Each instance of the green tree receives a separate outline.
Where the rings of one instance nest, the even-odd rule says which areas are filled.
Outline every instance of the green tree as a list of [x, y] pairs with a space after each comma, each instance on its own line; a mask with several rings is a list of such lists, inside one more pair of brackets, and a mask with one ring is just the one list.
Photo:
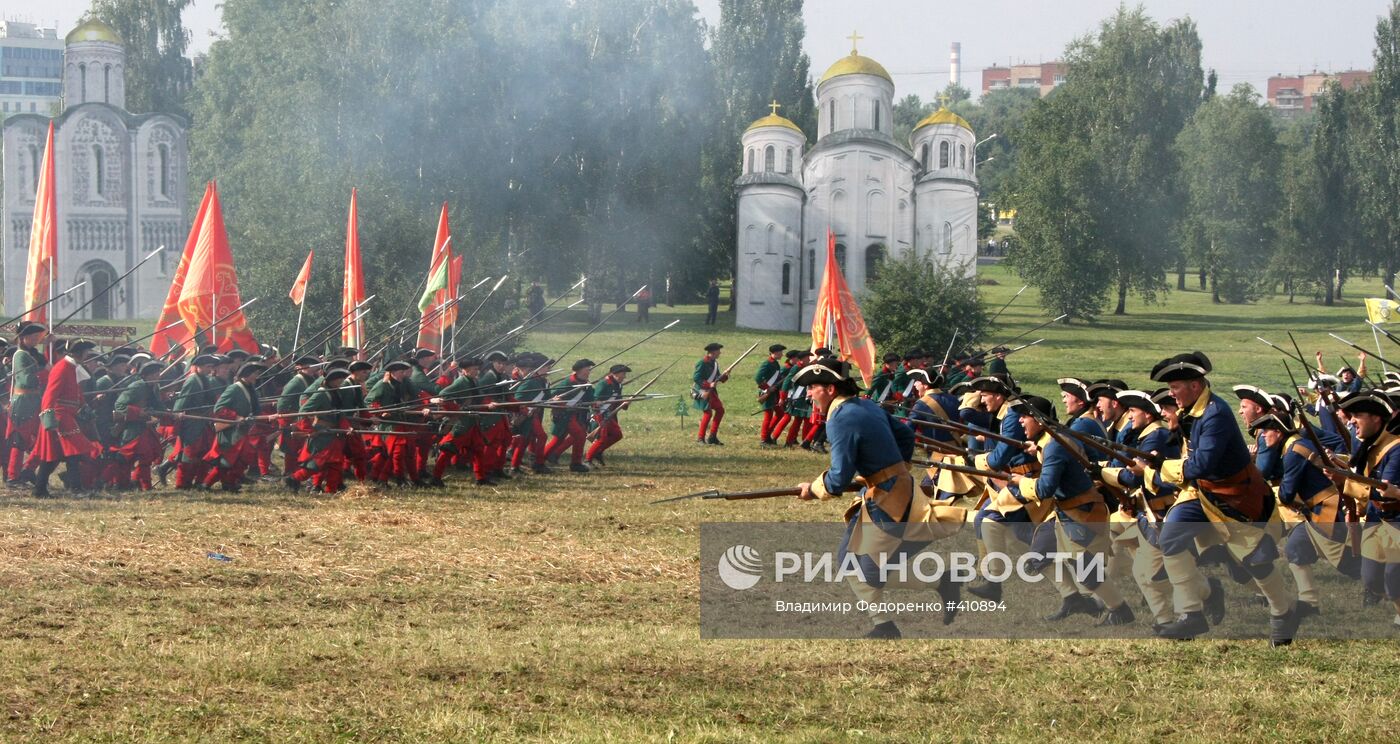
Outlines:
[[897, 142], [909, 144], [913, 129], [918, 123], [936, 110], [936, 103], [924, 103], [917, 94], [909, 94], [895, 102], [892, 112], [893, 118], [893, 136]]
[[1279, 164], [1281, 154], [1271, 116], [1260, 104], [1257, 93], [1247, 83], [1236, 86], [1228, 96], [1214, 98], [1202, 105], [1179, 135], [1177, 144], [1191, 217], [1199, 224], [1206, 251], [1203, 263], [1211, 279], [1213, 300], [1237, 303], [1255, 300], [1268, 289], [1268, 275], [1262, 269], [1268, 265], [1279, 199]]
[[966, 266], [944, 266], [925, 256], [910, 251], [898, 259], [890, 259], [876, 278], [868, 284], [861, 298], [862, 313], [879, 349], [905, 351], [915, 348], [947, 349], [956, 330], [958, 344], [975, 345], [988, 330], [988, 316], [977, 291], [976, 283], [968, 280], [970, 269]]
[[1356, 213], [1368, 243], [1367, 250], [1363, 252], [1380, 269], [1387, 286], [1393, 286], [1395, 275], [1400, 266], [1400, 2], [1393, 1], [1385, 15], [1378, 19], [1375, 34], [1374, 72], [1369, 84], [1347, 95], [1356, 105], [1347, 107], [1352, 121], [1349, 151], [1354, 168], [1353, 178], [1358, 192], [1354, 204]]
[[720, 20], [710, 37], [716, 96], [714, 130], [702, 153], [701, 174], [704, 191], [701, 226], [690, 259], [676, 279], [682, 296], [702, 292], [708, 280], [733, 272], [737, 261], [734, 183], [741, 173], [741, 136], [750, 123], [768, 113], [770, 100], [782, 105], [781, 113], [803, 130], [810, 142], [816, 135], [815, 105], [807, 55], [801, 50], [806, 29], [802, 18], [803, 0], [719, 0]]
[[126, 53], [125, 85], [127, 110], [136, 113], [159, 112], [187, 116], [186, 100], [192, 81], [192, 63], [186, 55], [190, 36], [182, 22], [182, 15], [192, 0], [92, 0], [89, 14], [113, 27], [125, 41]]
[[991, 91], [983, 95], [977, 104], [963, 103], [956, 110], [969, 122], [978, 138], [985, 142], [976, 149], [978, 162], [977, 176], [981, 193], [1000, 204], [1014, 204], [1014, 195], [1010, 187], [1015, 181], [1018, 148], [1026, 115], [1040, 101], [1037, 91], [1024, 88], [1009, 88]]

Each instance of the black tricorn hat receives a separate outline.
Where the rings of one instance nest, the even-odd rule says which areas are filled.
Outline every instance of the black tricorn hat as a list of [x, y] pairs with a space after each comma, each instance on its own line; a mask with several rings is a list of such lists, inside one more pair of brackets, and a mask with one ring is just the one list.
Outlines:
[[333, 382], [347, 378], [350, 374], [347, 368], [338, 368], [329, 371], [325, 374], [324, 379], [326, 383]]
[[802, 386], [808, 386], [816, 384], [834, 384], [848, 381], [850, 374], [850, 367], [849, 363], [830, 356], [819, 358], [802, 367], [794, 376], [794, 384]]
[[1255, 420], [1249, 427], [1249, 433], [1256, 436], [1258, 432], [1265, 430], [1272, 430], [1287, 433], [1293, 433], [1297, 429], [1278, 416], [1273, 414], [1266, 414]]
[[767, 349], [770, 354], [786, 351], [787, 347], [780, 343], [774, 343]]
[[165, 371], [165, 366], [163, 363], [156, 361], [148, 361], [140, 367], [139, 374], [143, 377], [150, 374], [159, 374]]
[[1202, 379], [1213, 370], [1210, 360], [1203, 352], [1195, 351], [1174, 356], [1163, 360], [1153, 367], [1150, 374], [1152, 380], [1158, 382], [1167, 382]]
[[1231, 389], [1240, 400], [1248, 400], [1259, 406], [1266, 411], [1274, 407], [1275, 403], [1272, 397], [1265, 391], [1255, 386], [1249, 385], [1236, 385]]
[[1031, 395], [1017, 398], [1011, 401], [1011, 411], [1017, 415], [1033, 415], [1030, 409], [1034, 409], [1035, 413], [1039, 414], [1038, 418], [1045, 418], [1051, 421], [1058, 421], [1053, 404], [1048, 399], [1038, 396]]
[[633, 370], [625, 364], [614, 364], [609, 369], [609, 374], [629, 373]]
[[1096, 399], [1102, 397], [1116, 399], [1118, 392], [1128, 389], [1126, 382], [1116, 379], [1106, 379], [1108, 378], [1094, 381], [1085, 387], [1091, 399]]
[[896, 363], [901, 361], [902, 359], [899, 354], [893, 352], [885, 353], [882, 358], [883, 363]]
[[353, 361], [347, 368], [350, 372], [365, 371], [371, 371], [375, 368], [370, 362], [364, 361]]
[[1145, 391], [1133, 390], [1125, 390], [1117, 393], [1116, 398], [1123, 407], [1140, 409], [1159, 417], [1161, 416], [1161, 410], [1158, 404], [1153, 400], [1153, 396]]
[[79, 361], [83, 361], [95, 354], [96, 343], [86, 340], [76, 340], [67, 347], [67, 353]]
[[250, 362], [242, 365], [238, 371], [237, 377], [241, 378], [247, 376], [255, 374], [260, 374], [267, 370], [267, 366], [263, 364], [254, 362]]
[[470, 356], [466, 356], [457, 360], [457, 367], [462, 370], [469, 369], [474, 367], [478, 368], [483, 365], [483, 361], [479, 358]]
[[406, 371], [412, 368], [408, 363], [400, 360], [395, 360], [385, 365], [384, 370], [388, 372]]
[[1347, 397], [1340, 401], [1339, 408], [1351, 414], [1368, 413], [1388, 419], [1394, 414], [1394, 409], [1390, 400], [1385, 394], [1378, 391], [1368, 390]]
[[437, 356], [438, 352], [434, 350], [425, 348], [421, 348], [413, 351], [413, 360], [419, 360], [433, 356]]
[[46, 326], [39, 323], [29, 322], [21, 325], [18, 330], [17, 337], [22, 337], [45, 331], [47, 330]]
[[320, 364], [320, 359], [312, 355], [304, 355], [294, 360], [294, 366], [314, 366]]
[[192, 358], [191, 365], [196, 366], [212, 366], [218, 364], [218, 359], [216, 355], [208, 354], [200, 354]]
[[712, 342], [704, 347], [705, 352], [714, 352], [719, 350], [723, 348], [723, 345], [717, 342]]
[[508, 361], [509, 357], [504, 351], [498, 350], [492, 350], [483, 357], [484, 362]]
[[1071, 377], [1060, 378], [1056, 381], [1061, 391], [1068, 393], [1086, 402], [1090, 401], [1092, 397], [1089, 391], [1089, 384], [1083, 379]]
[[1163, 406], [1171, 406], [1179, 409], [1179, 405], [1169, 388], [1161, 388], [1151, 393], [1151, 399], [1153, 403], [1157, 404], [1159, 408]]
[[982, 376], [971, 380], [969, 384], [972, 390], [1008, 396], [1014, 395], [1015, 389], [1007, 376], [999, 374]]
[[941, 374], [933, 373], [926, 369], [916, 368], [908, 371], [907, 375], [909, 378], [923, 382], [931, 387], [941, 387], [945, 382], [944, 378]]
[[586, 368], [591, 368], [597, 365], [591, 360], [586, 358], [582, 358], [573, 363], [571, 369], [576, 372]]

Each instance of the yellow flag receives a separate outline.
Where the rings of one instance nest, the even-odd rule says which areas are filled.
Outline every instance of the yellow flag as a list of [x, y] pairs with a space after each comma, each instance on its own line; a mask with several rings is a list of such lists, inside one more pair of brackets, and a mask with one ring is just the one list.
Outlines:
[[1380, 324], [1397, 321], [1397, 312], [1400, 308], [1395, 301], [1382, 298], [1365, 298], [1368, 320], [1372, 323]]

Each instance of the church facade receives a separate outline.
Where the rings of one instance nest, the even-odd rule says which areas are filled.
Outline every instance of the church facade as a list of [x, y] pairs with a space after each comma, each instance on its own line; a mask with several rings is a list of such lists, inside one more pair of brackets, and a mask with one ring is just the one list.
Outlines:
[[[186, 227], [187, 126], [179, 117], [163, 114], [134, 115], [125, 110], [124, 72], [126, 56], [123, 41], [111, 27], [92, 19], [73, 29], [64, 42], [63, 112], [53, 120], [58, 227], [57, 292], [85, 281], [86, 285], [55, 303], [49, 317], [64, 316], [110, 285], [144, 257], [163, 245], [163, 251], [76, 316], [85, 319], [126, 319], [158, 316], [183, 247]], [[30, 231], [49, 118], [34, 113], [8, 116], [3, 127], [3, 212], [4, 312], [12, 316], [21, 313]]]
[[893, 138], [894, 85], [890, 74], [877, 62], [854, 51], [828, 68], [817, 85], [818, 137], [809, 148], [801, 128], [774, 111], [753, 123], [743, 135], [743, 173], [737, 180], [737, 326], [746, 328], [789, 331], [809, 331], [826, 262], [828, 229], [835, 237], [837, 261], [853, 293], [861, 293], [887, 258], [903, 256], [912, 251], [946, 265], [975, 273], [977, 193], [974, 132], [965, 120], [944, 108], [918, 122], [907, 145]]

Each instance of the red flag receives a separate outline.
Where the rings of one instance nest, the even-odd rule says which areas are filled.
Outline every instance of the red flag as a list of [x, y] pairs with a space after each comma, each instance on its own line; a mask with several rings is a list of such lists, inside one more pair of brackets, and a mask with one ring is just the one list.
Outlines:
[[[193, 251], [189, 259], [186, 276], [177, 301], [181, 316], [192, 335], [196, 329], [203, 329], [210, 333], [212, 342], [222, 351], [237, 347], [256, 354], [259, 349], [241, 310], [236, 309], [242, 304], [232, 254], [229, 246], [216, 186], [211, 181], [209, 203]], [[209, 327], [218, 319], [218, 327]]]
[[188, 272], [190, 261], [214, 193], [213, 182], [207, 185], [199, 208], [194, 219], [179, 263], [173, 275], [168, 293], [156, 325], [156, 329], [166, 329], [155, 335], [151, 341], [151, 352], [158, 357], [166, 354], [174, 344], [187, 345], [193, 340], [193, 335], [188, 328], [183, 325], [179, 309], [179, 301]]
[[352, 189], [347, 228], [343, 280], [342, 309], [342, 346], [360, 348], [363, 341], [363, 320], [354, 313], [355, 309], [365, 300], [365, 294], [361, 264], [357, 224], [357, 191]]
[[[57, 266], [57, 215], [55, 194], [54, 127], [51, 120], [48, 130], [44, 156], [38, 175], [37, 189], [31, 231], [23, 301], [25, 311], [51, 300]], [[23, 319], [48, 324], [48, 306], [28, 312]], [[96, 288], [88, 287], [89, 293]]]
[[[441, 337], [441, 326], [436, 317], [430, 318], [426, 317], [449, 299], [446, 288], [436, 292], [432, 298], [431, 304], [425, 309], [419, 308], [423, 315], [420, 319], [420, 327], [417, 343], [419, 347], [440, 351]], [[448, 206], [444, 201], [440, 215], [428, 274], [430, 278], [451, 258], [450, 241], [450, 231], [448, 225]]]
[[314, 254], [314, 250], [308, 252], [308, 255], [288, 295], [294, 304], [300, 306], [304, 301], [307, 285], [309, 281], [312, 263]]
[[[451, 258], [449, 262], [448, 287], [446, 294], [449, 301], [459, 295], [463, 263], [464, 257], [459, 255]], [[457, 323], [459, 304], [454, 304], [443, 312], [440, 325], [442, 335], [446, 336], [449, 328]]]
[[813, 349], [824, 346], [830, 347], [830, 339], [835, 336], [840, 357], [853, 363], [860, 371], [866, 387], [869, 387], [874, 368], [875, 346], [859, 308], [845, 281], [835, 257], [835, 237], [828, 229], [828, 251], [823, 279], [818, 296], [811, 331]]

